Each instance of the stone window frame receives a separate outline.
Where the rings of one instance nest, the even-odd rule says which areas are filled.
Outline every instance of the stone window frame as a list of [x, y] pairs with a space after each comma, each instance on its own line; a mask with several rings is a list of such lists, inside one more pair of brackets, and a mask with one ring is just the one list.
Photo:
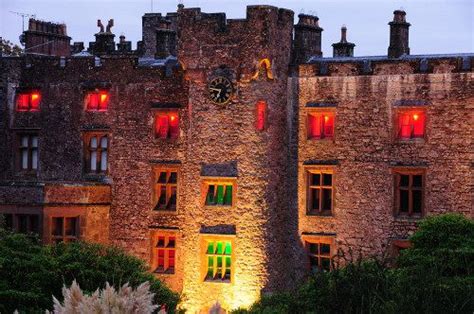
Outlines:
[[[306, 216], [323, 217], [335, 217], [335, 195], [336, 191], [335, 184], [336, 171], [335, 166], [330, 166], [326, 165], [320, 166], [310, 165], [303, 167], [304, 175], [304, 187], [305, 189], [304, 194], [305, 214]], [[319, 213], [312, 213], [309, 211], [311, 198], [310, 193], [311, 192], [310, 185], [310, 174], [319, 174], [327, 173], [332, 175], [332, 183], [331, 187], [332, 191], [331, 196], [331, 209], [329, 214], [322, 214], [320, 209]], [[322, 202], [322, 198], [320, 196], [320, 203]], [[323, 186], [321, 186], [322, 191]]]
[[[428, 111], [426, 106], [398, 106], [394, 107], [392, 120], [393, 126], [392, 134], [393, 142], [402, 143], [425, 142], [427, 141], [427, 127], [429, 120], [428, 115]], [[414, 114], [415, 112], [423, 113], [424, 119], [423, 132], [423, 136], [421, 137], [401, 138], [399, 135], [400, 130], [399, 129], [399, 123], [400, 115], [410, 113]]]
[[[307, 257], [306, 267], [312, 272], [311, 266], [311, 262], [310, 257], [314, 257], [318, 259], [318, 267], [322, 267], [321, 259], [329, 259], [330, 263], [330, 267], [329, 271], [333, 269], [333, 259], [336, 254], [337, 250], [335, 242], [335, 235], [322, 235], [306, 234], [302, 234], [301, 236], [304, 246]], [[330, 251], [328, 255], [324, 255], [320, 254], [319, 245], [328, 243], [330, 246]], [[318, 254], [311, 254], [309, 250], [309, 244], [318, 244]]]
[[[82, 136], [83, 140], [82, 142], [83, 148], [83, 170], [85, 175], [94, 176], [103, 176], [109, 174], [109, 162], [110, 156], [111, 138], [109, 130], [94, 130], [92, 131], [84, 131]], [[91, 153], [90, 142], [93, 137], [95, 137], [99, 140], [97, 141], [96, 156], [96, 166], [99, 166], [95, 171], [91, 170]], [[102, 158], [103, 149], [101, 146], [101, 141], [104, 136], [107, 138], [106, 159], [107, 157], [106, 170], [104, 171], [100, 169]]]
[[[417, 219], [425, 217], [426, 186], [426, 168], [410, 167], [396, 167], [392, 168], [393, 184], [393, 213], [396, 218], [412, 218]], [[400, 175], [409, 175], [409, 202], [408, 200], [409, 209], [408, 213], [400, 213], [400, 191], [399, 187]], [[422, 186], [419, 188], [415, 188], [415, 190], [421, 190], [421, 213], [413, 213], [413, 202], [411, 201], [413, 188], [412, 185], [412, 180], [413, 175], [422, 175]]]
[[[152, 167], [152, 172], [151, 187], [152, 191], [151, 204], [151, 208], [154, 213], [173, 214], [178, 213], [180, 205], [179, 195], [180, 193], [181, 169], [181, 164], [154, 164]], [[175, 209], [156, 209], [157, 203], [159, 199], [157, 195], [157, 190], [158, 186], [164, 185], [161, 183], [156, 183], [160, 175], [160, 172], [166, 172], [168, 173], [173, 172], [177, 173], [177, 184], [170, 184], [166, 183], [167, 193], [174, 186], [176, 189], [176, 205]]]
[[[24, 130], [19, 130], [15, 132], [15, 162], [15, 169], [17, 173], [25, 175], [37, 175], [39, 171], [40, 165], [40, 142], [39, 130], [35, 129], [26, 129]], [[23, 158], [23, 149], [27, 149], [27, 167], [25, 170], [22, 166]], [[28, 137], [28, 146], [22, 146], [22, 140], [24, 136]], [[33, 152], [36, 151], [36, 169], [33, 168]], [[36, 147], [33, 147], [33, 139], [35, 136], [37, 139], [37, 143]]]
[[[235, 238], [236, 238], [235, 234], [202, 234], [201, 232], [200, 237], [201, 273], [201, 278], [202, 282], [212, 284], [231, 284], [235, 282], [234, 278], [235, 274]], [[208, 254], [208, 242], [223, 242], [230, 243], [231, 249], [230, 259], [231, 263], [230, 270], [230, 279], [209, 279], [207, 275], [209, 267], [208, 262], [208, 256], [216, 256], [215, 265], [217, 265], [217, 256], [221, 256], [224, 258], [223, 265], [226, 263], [225, 258], [228, 255], [224, 254]], [[223, 246], [225, 251], [225, 244], [224, 246]], [[225, 276], [225, 271], [223, 273]], [[215, 267], [217, 270], [217, 266]]]
[[[49, 217], [49, 235], [51, 243], [65, 242], [64, 243], [70, 242], [77, 241], [81, 238], [80, 233], [81, 220], [80, 215], [53, 215]], [[75, 235], [66, 235], [66, 220], [75, 218]], [[53, 235], [54, 229], [54, 219], [62, 219], [62, 235]]]
[[[202, 181], [201, 188], [201, 203], [204, 208], [212, 209], [215, 208], [224, 208], [231, 209], [236, 207], [237, 197], [237, 177], [215, 177], [201, 176]], [[206, 203], [208, 191], [210, 185], [219, 185], [232, 186], [232, 204], [230, 205], [219, 204], [213, 205]]]
[[[179, 247], [180, 241], [179, 234], [178, 230], [158, 228], [150, 231], [150, 271], [155, 274], [164, 275], [173, 275], [177, 274], [177, 267]], [[164, 265], [163, 270], [159, 269], [159, 253], [160, 249], [164, 251]], [[169, 255], [172, 250], [174, 253], [174, 268], [169, 267], [170, 259], [170, 255]], [[162, 247], [158, 247], [160, 237], [164, 237], [164, 242]], [[174, 245], [172, 248], [170, 245], [170, 238], [174, 238]]]
[[[319, 141], [334, 142], [336, 138], [337, 111], [335, 106], [325, 106], [323, 107], [306, 107], [305, 114], [305, 129], [304, 133], [306, 141]], [[330, 137], [324, 137], [318, 138], [310, 137], [309, 131], [310, 127], [309, 119], [310, 121], [310, 115], [316, 115], [314, 114], [320, 115], [329, 114], [333, 116], [333, 135]]]

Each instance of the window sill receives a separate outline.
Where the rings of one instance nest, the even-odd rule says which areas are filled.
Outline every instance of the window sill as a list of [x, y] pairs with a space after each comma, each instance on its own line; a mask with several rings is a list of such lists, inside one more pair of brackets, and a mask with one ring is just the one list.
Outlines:
[[395, 221], [399, 221], [414, 222], [418, 221], [424, 218], [424, 215], [419, 214], [417, 215], [410, 215], [412, 216], [406, 215], [399, 215], [399, 214], [394, 216]]
[[175, 215], [179, 212], [175, 209], [173, 210], [159, 209], [152, 209], [152, 213], [160, 215]]
[[397, 144], [424, 144], [426, 141], [424, 137], [422, 138], [397, 138], [393, 141]]
[[209, 279], [207, 278], [203, 281], [206, 283], [210, 283], [223, 284], [227, 284], [231, 283], [231, 280], [229, 279]]
[[157, 275], [175, 275], [175, 271], [174, 269], [172, 270], [169, 269], [165, 271], [159, 270], [155, 270], [153, 273]]
[[329, 138], [307, 138], [307, 141], [309, 142], [313, 142], [330, 143], [335, 142], [335, 138], [333, 137]]
[[332, 212], [326, 212], [326, 213], [324, 212], [320, 213], [306, 212], [306, 216], [315, 217], [322, 217], [333, 218], [334, 216]]
[[230, 209], [234, 208], [234, 205], [204, 205], [204, 209], [208, 209], [212, 210], [219, 209], [217, 210], [222, 209]]

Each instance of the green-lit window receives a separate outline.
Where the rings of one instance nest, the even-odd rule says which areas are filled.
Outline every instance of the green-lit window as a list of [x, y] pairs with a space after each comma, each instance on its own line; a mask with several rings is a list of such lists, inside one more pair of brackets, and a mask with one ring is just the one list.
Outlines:
[[209, 206], [231, 206], [233, 199], [233, 186], [224, 184], [209, 184], [207, 190], [205, 205]]
[[208, 241], [207, 244], [206, 258], [207, 262], [207, 271], [205, 279], [207, 281], [215, 281], [230, 282], [231, 278], [232, 258], [232, 247], [231, 242], [227, 241]]

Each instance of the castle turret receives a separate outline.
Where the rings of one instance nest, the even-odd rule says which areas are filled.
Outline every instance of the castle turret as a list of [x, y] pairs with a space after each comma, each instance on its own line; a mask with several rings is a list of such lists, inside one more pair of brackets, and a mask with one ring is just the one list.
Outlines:
[[333, 57], [353, 57], [355, 44], [347, 41], [347, 28], [344, 24], [341, 28], [341, 37], [340, 42], [332, 44], [333, 48]]
[[397, 58], [405, 54], [408, 55], [410, 54], [409, 43], [409, 28], [411, 24], [405, 21], [406, 12], [402, 10], [394, 10], [394, 16], [393, 21], [389, 22], [390, 28], [390, 44], [388, 50], [388, 58]]
[[316, 16], [304, 14], [298, 14], [299, 19], [298, 23], [294, 27], [295, 35], [293, 45], [293, 62], [297, 64], [306, 62], [309, 58], [313, 56], [322, 57], [321, 44], [322, 37], [322, 33], [323, 29], [319, 25], [319, 18]]

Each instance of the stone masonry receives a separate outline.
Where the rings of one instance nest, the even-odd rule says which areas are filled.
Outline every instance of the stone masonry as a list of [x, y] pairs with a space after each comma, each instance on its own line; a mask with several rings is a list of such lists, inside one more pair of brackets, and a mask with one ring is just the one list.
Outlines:
[[[226, 310], [249, 306], [263, 294], [294, 288], [311, 272], [310, 243], [330, 243], [331, 268], [362, 256], [386, 256], [407, 239], [423, 216], [455, 211], [473, 219], [473, 130], [474, 85], [473, 76], [474, 54], [409, 56], [407, 14], [399, 10], [393, 12], [389, 56], [352, 57], [354, 44], [341, 41], [352, 46], [331, 58], [322, 58], [319, 17], [301, 14], [295, 26], [293, 11], [264, 5], [248, 6], [245, 19], [227, 19], [224, 13], [206, 13], [180, 5], [177, 11], [166, 15], [146, 13], [143, 18], [143, 39], [134, 52], [124, 36], [115, 50], [110, 21], [105, 33], [110, 40], [105, 50], [98, 35], [86, 53], [80, 41], [69, 48], [0, 58], [0, 212], [14, 230], [35, 230], [46, 243], [56, 242], [62, 227], [63, 237], [116, 245], [149, 263], [152, 271], [173, 289], [183, 293], [182, 307], [193, 313], [207, 313], [217, 302]], [[423, 209], [418, 215], [404, 216], [397, 213], [396, 173], [423, 173]], [[330, 215], [308, 214], [310, 173], [320, 171], [332, 174]], [[208, 280], [207, 270], [217, 266], [209, 263], [209, 242], [230, 244], [228, 280]], [[176, 209], [157, 210], [156, 172], [176, 172]], [[417, 111], [426, 116], [423, 137], [401, 141], [397, 132], [399, 113]], [[107, 135], [106, 173], [88, 173], [90, 134]], [[334, 132], [329, 138], [311, 138], [311, 116], [323, 113], [334, 117]], [[23, 137], [37, 137], [37, 168], [21, 171], [24, 154]], [[210, 206], [207, 200], [210, 185], [232, 186], [232, 203]], [[211, 101], [211, 80], [225, 78], [233, 85], [227, 101], [221, 104]], [[179, 121], [177, 136], [170, 138], [159, 138], [159, 117], [165, 114]], [[37, 93], [42, 97], [38, 110], [18, 110], [21, 93]], [[89, 93], [105, 91], [109, 103], [105, 110], [88, 110]], [[163, 258], [170, 267], [167, 272], [159, 269]], [[176, 255], [160, 256], [165, 249]]]

